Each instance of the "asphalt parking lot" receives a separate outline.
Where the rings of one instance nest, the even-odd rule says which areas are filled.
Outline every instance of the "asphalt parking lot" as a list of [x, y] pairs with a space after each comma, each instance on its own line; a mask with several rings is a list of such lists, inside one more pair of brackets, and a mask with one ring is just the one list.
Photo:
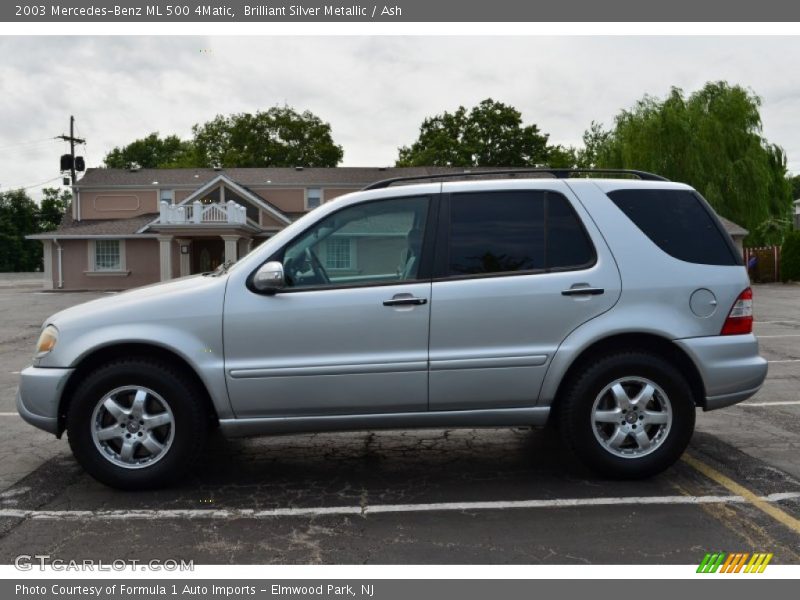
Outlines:
[[43, 318], [57, 310], [102, 295], [95, 293], [42, 293], [32, 280], [0, 279], [0, 563], [9, 563], [19, 554], [47, 554], [59, 559], [191, 559], [200, 564], [255, 563], [435, 563], [610, 563], [697, 564], [707, 551], [772, 551], [775, 563], [800, 563], [800, 286], [765, 285], [755, 287], [756, 325], [764, 356], [770, 361], [770, 375], [761, 393], [743, 404], [698, 416], [697, 432], [684, 459], [666, 473], [647, 481], [627, 482], [600, 480], [563, 453], [554, 432], [523, 429], [391, 431], [282, 436], [230, 441], [214, 436], [199, 467], [174, 489], [126, 494], [102, 486], [83, 473], [70, 456], [66, 443], [24, 424], [15, 413], [14, 402], [18, 372], [27, 365]]

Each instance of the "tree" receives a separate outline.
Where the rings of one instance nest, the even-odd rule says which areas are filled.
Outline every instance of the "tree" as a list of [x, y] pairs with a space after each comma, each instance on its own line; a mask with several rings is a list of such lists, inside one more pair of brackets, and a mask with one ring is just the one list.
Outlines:
[[540, 165], [557, 166], [574, 166], [574, 156], [572, 150], [559, 146], [548, 146], [548, 134], [542, 134], [536, 124], [523, 125], [521, 113], [513, 107], [488, 98], [469, 110], [462, 106], [452, 113], [446, 112], [423, 120], [417, 140], [410, 146], [400, 147], [396, 166], [491, 167], [520, 167]]
[[790, 181], [792, 188], [792, 199], [796, 200], [800, 199], [800, 175], [797, 175], [790, 177]]
[[607, 149], [612, 132], [604, 130], [602, 124], [592, 121], [589, 130], [584, 131], [583, 138], [584, 147], [576, 151], [576, 162], [578, 167], [585, 168], [593, 168], [597, 167], [599, 162], [605, 162], [605, 156], [601, 159], [599, 155]]
[[199, 162], [205, 166], [218, 164], [228, 167], [335, 167], [343, 158], [343, 148], [333, 142], [330, 125], [309, 111], [299, 113], [289, 106], [271, 108], [266, 111], [234, 114], [227, 116], [219, 115], [211, 121], [193, 126], [194, 146]]
[[792, 281], [800, 281], [800, 231], [793, 231], [787, 235], [781, 250], [781, 278], [783, 282]]
[[0, 193], [0, 272], [26, 272], [38, 270], [41, 266], [42, 248], [40, 242], [32, 240], [25, 240], [25, 235], [38, 232], [38, 225], [37, 220], [38, 208], [34, 202], [22, 189]]
[[157, 131], [122, 147], [116, 147], [104, 158], [105, 167], [125, 169], [135, 164], [142, 168], [196, 167], [203, 166], [197, 161], [192, 142], [183, 141], [174, 134], [161, 139]]
[[579, 154], [580, 159], [605, 168], [633, 168], [656, 172], [670, 179], [690, 184], [703, 194], [717, 212], [751, 230], [748, 243], [763, 243], [757, 231], [771, 231], [772, 227], [764, 224], [771, 220], [786, 222], [791, 212], [792, 187], [786, 175], [786, 157], [782, 148], [767, 141], [762, 135], [762, 124], [759, 110], [761, 101], [754, 93], [736, 85], [732, 86], [724, 82], [709, 82], [700, 90], [686, 96], [681, 89], [673, 88], [664, 100], [646, 95], [630, 109], [622, 111], [615, 119], [613, 128], [607, 131], [595, 123], [584, 137], [586, 147]]
[[72, 194], [66, 190], [60, 190], [56, 188], [45, 188], [41, 191], [43, 196], [39, 207], [38, 216], [38, 231], [43, 232], [55, 230], [59, 225], [72, 200]]

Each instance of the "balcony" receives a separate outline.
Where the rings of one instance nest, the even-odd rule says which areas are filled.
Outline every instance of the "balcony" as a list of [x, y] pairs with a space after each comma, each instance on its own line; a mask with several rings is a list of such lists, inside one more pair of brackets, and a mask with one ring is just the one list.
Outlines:
[[158, 223], [162, 225], [221, 224], [229, 224], [242, 225], [247, 223], [246, 208], [234, 202], [204, 204], [199, 201], [182, 205], [175, 205], [162, 201], [160, 205], [160, 215]]

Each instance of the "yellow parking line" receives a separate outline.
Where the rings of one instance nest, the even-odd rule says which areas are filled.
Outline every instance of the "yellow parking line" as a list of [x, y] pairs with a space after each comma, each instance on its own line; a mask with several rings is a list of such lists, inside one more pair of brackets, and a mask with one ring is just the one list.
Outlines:
[[699, 472], [736, 495], [741, 496], [746, 501], [784, 525], [796, 533], [800, 535], [800, 520], [792, 516], [776, 506], [766, 501], [748, 489], [688, 453], [684, 453], [682, 460]]

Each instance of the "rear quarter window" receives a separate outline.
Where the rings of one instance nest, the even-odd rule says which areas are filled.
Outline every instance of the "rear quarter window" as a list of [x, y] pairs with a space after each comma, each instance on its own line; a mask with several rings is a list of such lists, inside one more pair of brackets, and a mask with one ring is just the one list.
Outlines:
[[677, 259], [690, 263], [727, 266], [741, 265], [742, 261], [730, 238], [703, 199], [691, 190], [634, 189], [610, 191], [608, 196], [625, 215], [662, 250]]

